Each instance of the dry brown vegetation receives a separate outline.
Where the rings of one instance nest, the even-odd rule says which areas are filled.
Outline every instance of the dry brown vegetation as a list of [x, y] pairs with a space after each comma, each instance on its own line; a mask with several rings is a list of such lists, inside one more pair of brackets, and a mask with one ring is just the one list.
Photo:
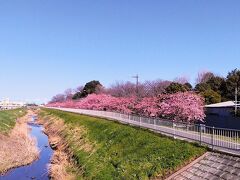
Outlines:
[[12, 168], [19, 167], [25, 165], [27, 165], [31, 163], [38, 158], [39, 154], [39, 151], [36, 145], [36, 139], [35, 139], [29, 135], [29, 129], [27, 123], [27, 122], [31, 120], [30, 116], [34, 115], [32, 111], [28, 111], [27, 115], [18, 119], [15, 126], [12, 130], [8, 135], [4, 135], [0, 134], [0, 173], [4, 173], [8, 170]]
[[50, 146], [54, 149], [54, 153], [51, 160], [49, 167], [49, 174], [51, 178], [51, 179], [62, 180], [70, 180], [75, 179], [75, 177], [72, 172], [69, 172], [68, 169], [75, 169], [74, 167], [71, 159], [72, 155], [68, 150], [68, 145], [65, 140], [64, 142], [63, 135], [63, 130], [65, 126], [63, 121], [59, 119], [57, 121], [55, 117], [49, 116], [45, 116], [44, 118], [40, 118], [38, 119], [38, 123], [43, 125], [44, 127], [44, 132], [48, 135], [49, 139]]

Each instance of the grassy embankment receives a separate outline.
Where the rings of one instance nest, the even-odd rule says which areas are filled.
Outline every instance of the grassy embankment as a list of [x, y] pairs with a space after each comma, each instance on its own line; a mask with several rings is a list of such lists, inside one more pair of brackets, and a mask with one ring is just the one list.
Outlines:
[[9, 132], [15, 125], [16, 123], [16, 119], [20, 117], [23, 117], [26, 113], [26, 109], [21, 108], [21, 109], [8, 110], [4, 110], [0, 111], [0, 133], [5, 134]]
[[13, 110], [0, 111], [0, 175], [5, 173], [10, 169], [18, 167], [29, 164], [38, 158], [39, 151], [36, 145], [36, 140], [29, 136], [29, 129], [27, 123], [30, 119], [31, 112], [24, 109], [16, 109]]
[[78, 168], [78, 179], [147, 179], [157, 177], [161, 179], [167, 176], [201, 155], [206, 152], [205, 148], [196, 145], [166, 137], [149, 131], [133, 127], [102, 119], [71, 113], [47, 109], [43, 109], [40, 114], [40, 116], [46, 123], [51, 124], [57, 129], [57, 121], [64, 121], [64, 126], [58, 128], [63, 132], [60, 133], [66, 142], [68, 148], [72, 153], [75, 164]]

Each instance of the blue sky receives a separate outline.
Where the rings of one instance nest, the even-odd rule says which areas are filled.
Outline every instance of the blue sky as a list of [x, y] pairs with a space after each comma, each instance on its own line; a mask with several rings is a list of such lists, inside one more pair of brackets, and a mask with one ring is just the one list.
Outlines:
[[209, 70], [224, 76], [232, 69], [239, 68], [240, 62], [240, 0], [227, 1], [219, 0], [144, 0], [84, 0], [0, 0], [0, 98], [8, 97], [15, 100], [46, 101], [53, 95], [63, 91], [69, 87], [73, 88], [94, 79], [100, 80], [106, 87], [117, 80], [134, 80], [130, 77], [138, 72], [142, 81], [156, 79], [166, 79], [171, 80], [178, 76], [188, 76], [193, 84], [198, 71]]

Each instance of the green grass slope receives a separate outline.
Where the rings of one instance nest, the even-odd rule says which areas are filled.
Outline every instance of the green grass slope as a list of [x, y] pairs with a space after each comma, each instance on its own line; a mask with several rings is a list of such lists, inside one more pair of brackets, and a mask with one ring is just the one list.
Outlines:
[[44, 109], [45, 115], [53, 115], [63, 120], [65, 124], [64, 132], [64, 136], [69, 145], [70, 150], [73, 152], [73, 157], [82, 173], [79, 175], [79, 179], [147, 179], [156, 177], [163, 178], [172, 173], [172, 172], [185, 165], [194, 159], [202, 155], [206, 150], [205, 148], [197, 146], [197, 145], [177, 140], [138, 128], [120, 124], [119, 123], [97, 118], [71, 113], [56, 110]]
[[15, 126], [16, 120], [19, 117], [21, 117], [25, 115], [26, 114], [26, 110], [24, 109], [15, 109], [13, 110], [4, 110], [0, 111], [0, 133], [7, 133]]

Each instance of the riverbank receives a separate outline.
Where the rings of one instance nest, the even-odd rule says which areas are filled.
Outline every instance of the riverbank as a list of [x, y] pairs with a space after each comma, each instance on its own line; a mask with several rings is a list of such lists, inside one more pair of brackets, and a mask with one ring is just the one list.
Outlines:
[[56, 110], [44, 109], [40, 112], [40, 118], [46, 129], [46, 133], [53, 132], [49, 134], [57, 134], [59, 136], [50, 138], [53, 146], [57, 149], [63, 149], [68, 158], [68, 163], [71, 158], [75, 165], [70, 167], [67, 164], [64, 168], [66, 173], [73, 173], [77, 178], [90, 179], [147, 179], [154, 178], [163, 179], [174, 172], [206, 152], [205, 148], [196, 146], [196, 145], [166, 137], [152, 132], [134, 127], [123, 125], [119, 123], [97, 118], [71, 113]]
[[[31, 117], [33, 116], [33, 111], [28, 110], [26, 114], [26, 115], [17, 119], [16, 122], [10, 122], [12, 127], [14, 123], [15, 125], [14, 127], [11, 131], [9, 127], [8, 130], [8, 134], [7, 131], [3, 131], [4, 133], [0, 133], [0, 174], [6, 173], [8, 170], [14, 168], [30, 164], [31, 163], [38, 158], [39, 152], [39, 151], [36, 145], [36, 140], [33, 138], [29, 136], [29, 129], [27, 123], [31, 121]], [[13, 121], [13, 118], [16, 117], [16, 111], [20, 110], [16, 110], [12, 112], [15, 113], [15, 115], [13, 116], [9, 116], [9, 120]], [[25, 110], [21, 110], [19, 111], [23, 111]], [[7, 113], [9, 114], [9, 110]], [[9, 123], [8, 121], [5, 122]]]
[[14, 127], [16, 123], [16, 119], [24, 116], [25, 114], [26, 116], [27, 110], [23, 108], [19, 108], [21, 109], [5, 110], [0, 110], [0, 134], [2, 134], [7, 135]]
[[75, 166], [74, 165], [72, 157], [72, 153], [69, 151], [67, 142], [64, 138], [63, 134], [65, 125], [64, 126], [64, 122], [60, 119], [56, 119], [56, 117], [47, 115], [46, 112], [40, 111], [40, 116], [37, 122], [39, 124], [44, 126], [43, 132], [48, 136], [49, 143], [51, 147], [54, 151], [49, 164], [49, 176], [51, 179], [62, 180], [71, 180], [76, 179], [76, 173], [77, 171]]

